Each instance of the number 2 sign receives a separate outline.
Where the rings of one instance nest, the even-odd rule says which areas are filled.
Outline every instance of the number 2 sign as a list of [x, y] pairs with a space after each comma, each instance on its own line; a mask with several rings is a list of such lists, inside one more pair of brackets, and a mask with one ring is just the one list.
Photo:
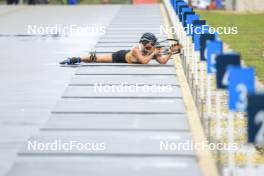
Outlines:
[[247, 107], [247, 96], [249, 93], [253, 93], [255, 90], [255, 72], [253, 68], [243, 68], [239, 67], [229, 66], [227, 70], [228, 74], [228, 84], [229, 104], [229, 110], [239, 112], [245, 112]]
[[253, 143], [254, 143], [257, 145], [264, 146], [264, 94], [250, 94], [248, 97], [248, 105], [247, 109], [248, 117], [248, 142]]

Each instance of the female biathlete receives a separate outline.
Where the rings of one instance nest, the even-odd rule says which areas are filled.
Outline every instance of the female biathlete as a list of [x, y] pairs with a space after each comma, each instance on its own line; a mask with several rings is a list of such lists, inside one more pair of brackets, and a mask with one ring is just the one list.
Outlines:
[[162, 55], [162, 50], [157, 41], [157, 39], [155, 35], [151, 33], [144, 33], [140, 39], [138, 45], [134, 47], [130, 50], [120, 50], [111, 54], [96, 56], [95, 52], [91, 53], [89, 56], [83, 57], [75, 57], [69, 58], [59, 63], [62, 64], [74, 64], [83, 62], [86, 63], [96, 62], [97, 63], [119, 63], [140, 64], [145, 64], [149, 63], [152, 59], [155, 59], [158, 63], [162, 64], [166, 64], [171, 57], [172, 54], [175, 54], [180, 53], [180, 49], [183, 47], [179, 44], [174, 44], [170, 46], [169, 51], [165, 54], [167, 55]]

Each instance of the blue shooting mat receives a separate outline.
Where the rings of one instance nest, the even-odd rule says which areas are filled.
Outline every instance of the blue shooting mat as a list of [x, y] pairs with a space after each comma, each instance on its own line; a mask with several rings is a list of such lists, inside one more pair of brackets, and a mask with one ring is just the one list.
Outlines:
[[181, 11], [179, 15], [180, 22], [184, 22], [183, 17], [184, 17], [184, 13], [189, 12], [193, 12], [193, 8], [189, 7], [184, 7], [180, 9], [182, 10]]
[[186, 31], [185, 26], [186, 28], [187, 24], [186, 20], [188, 15], [195, 15], [195, 12], [185, 12], [182, 16], [182, 26], [183, 26], [185, 31]]
[[172, 0], [173, 7], [176, 13], [178, 5], [179, 4], [184, 3], [187, 4], [182, 0], [178, 0], [180, 1], [174, 0]]
[[191, 15], [187, 14], [186, 17], [186, 31], [188, 36], [192, 36], [193, 35], [192, 30], [193, 21], [196, 20], [198, 21], [199, 19], [199, 15], [195, 15], [189, 14]]
[[210, 41], [210, 40], [206, 42], [206, 47], [205, 54], [207, 62], [207, 73], [210, 74], [215, 73], [216, 71], [216, 60], [215, 60], [217, 55], [221, 54], [223, 51], [223, 42], [219, 40]]
[[194, 43], [194, 47], [195, 51], [200, 51], [201, 47], [200, 42], [200, 38], [202, 34], [206, 34], [209, 33], [209, 26], [207, 25], [195, 25], [194, 27], [193, 25], [193, 29]]
[[193, 19], [191, 28], [192, 32], [192, 39], [194, 43], [194, 31], [193, 31], [196, 26], [199, 26], [206, 25], [206, 21], [204, 20], [194, 20]]
[[185, 3], [181, 3], [179, 4], [178, 4], [177, 8], [177, 12], [176, 10], [178, 17], [181, 12], [181, 8], [188, 7], [190, 7]]

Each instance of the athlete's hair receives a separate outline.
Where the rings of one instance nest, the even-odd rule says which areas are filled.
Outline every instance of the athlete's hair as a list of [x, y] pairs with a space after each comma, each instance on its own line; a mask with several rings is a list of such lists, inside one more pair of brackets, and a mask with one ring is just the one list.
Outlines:
[[152, 45], [155, 45], [157, 41], [157, 40], [156, 36], [152, 33], [146, 32], [148, 33], [144, 33], [141, 37], [139, 42], [144, 44], [144, 45], [150, 42], [154, 44]]

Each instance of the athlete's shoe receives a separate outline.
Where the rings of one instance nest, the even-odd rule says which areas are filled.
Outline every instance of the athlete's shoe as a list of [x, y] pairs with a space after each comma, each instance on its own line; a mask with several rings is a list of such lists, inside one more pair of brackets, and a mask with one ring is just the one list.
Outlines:
[[60, 62], [60, 64], [70, 64], [68, 65], [79, 63], [81, 62], [81, 58], [79, 57], [73, 57], [71, 58], [67, 58], [67, 59]]

